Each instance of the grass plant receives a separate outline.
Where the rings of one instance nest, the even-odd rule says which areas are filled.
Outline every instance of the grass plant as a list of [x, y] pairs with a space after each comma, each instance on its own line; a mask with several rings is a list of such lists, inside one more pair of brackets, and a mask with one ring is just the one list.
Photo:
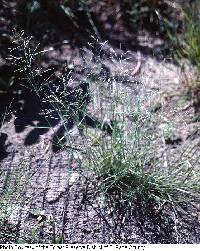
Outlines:
[[[100, 43], [99, 46], [101, 54], [92, 54], [91, 61], [87, 64], [94, 63], [92, 68], [90, 64], [90, 69], [84, 78], [89, 82], [91, 101], [91, 109], [89, 109], [89, 104], [84, 103], [84, 98], [83, 93], [78, 92], [75, 100], [71, 100], [67, 97], [68, 93], [68, 83], [64, 77], [60, 84], [64, 86], [61, 93], [52, 92], [44, 101], [52, 103], [52, 110], [56, 110], [64, 126], [64, 135], [71, 150], [74, 149], [74, 153], [80, 152], [81, 173], [88, 171], [92, 172], [97, 185], [96, 188], [107, 195], [117, 193], [123, 201], [136, 203], [141, 200], [143, 205], [148, 205], [153, 202], [160, 207], [164, 204], [170, 204], [174, 208], [184, 202], [190, 203], [199, 199], [199, 190], [200, 178], [198, 170], [199, 166], [199, 156], [193, 162], [189, 161], [193, 151], [191, 150], [188, 155], [182, 154], [170, 159], [170, 157], [160, 153], [163, 147], [159, 140], [166, 132], [158, 126], [156, 126], [159, 121], [151, 111], [150, 107], [147, 106], [148, 95], [144, 92], [144, 88], [141, 84], [131, 88], [122, 81], [118, 81], [127, 75], [123, 75], [123, 67], [126, 69], [129, 59], [127, 55], [119, 56], [114, 52], [110, 54], [110, 60], [120, 68], [120, 73], [117, 78], [110, 72], [106, 78], [102, 78], [101, 73], [103, 68], [102, 54], [105, 43]], [[67, 124], [72, 116], [78, 128], [82, 128], [82, 139], [80, 149], [77, 149], [77, 145], [73, 145], [73, 135], [71, 135]], [[98, 114], [100, 127], [93, 128], [94, 133], [90, 134], [89, 129], [82, 123], [86, 116], [91, 116], [90, 110]], [[31, 86], [35, 84], [31, 71], [32, 59], [25, 60], [27, 54], [23, 52], [21, 62], [29, 65], [25, 67]], [[113, 133], [109, 133], [101, 131], [106, 117], [108, 119]], [[38, 86], [34, 87], [34, 89], [38, 95]], [[34, 50], [36, 56], [38, 52]], [[62, 148], [65, 149], [64, 143]]]
[[[186, 157], [185, 161], [181, 158], [176, 159], [176, 162], [170, 160], [165, 166], [165, 157], [159, 158], [156, 156], [159, 150], [156, 139], [158, 136], [154, 128], [150, 129], [152, 122], [152, 118], [142, 114], [141, 109], [139, 116], [137, 111], [137, 115], [140, 118], [129, 125], [128, 128], [123, 125], [128, 122], [124, 120], [118, 121], [119, 125], [114, 126], [112, 136], [110, 137], [102, 137], [94, 141], [97, 142], [95, 148], [93, 145], [87, 149], [87, 162], [86, 166], [94, 172], [97, 178], [101, 180], [101, 188], [107, 193], [118, 191], [122, 195], [123, 199], [133, 201], [141, 200], [145, 203], [149, 203], [153, 201], [156, 203], [161, 204], [166, 202], [171, 203], [185, 202], [187, 197], [198, 197], [199, 185], [198, 187], [199, 180], [198, 169], [195, 170], [196, 166], [190, 166]], [[144, 120], [139, 120], [142, 116]], [[160, 131], [160, 135], [165, 132]]]
[[183, 70], [183, 73], [186, 72], [185, 67], [185, 61], [181, 60], [184, 58], [188, 60], [193, 66], [193, 76], [188, 77], [188, 73], [184, 74], [187, 91], [190, 97], [194, 102], [195, 107], [199, 104], [200, 82], [200, 35], [199, 37], [200, 31], [200, 22], [199, 15], [200, 5], [200, 1], [197, 0], [190, 6], [183, 7], [184, 19], [184, 31], [182, 35], [178, 39], [178, 48], [175, 52], [175, 57], [180, 64]]

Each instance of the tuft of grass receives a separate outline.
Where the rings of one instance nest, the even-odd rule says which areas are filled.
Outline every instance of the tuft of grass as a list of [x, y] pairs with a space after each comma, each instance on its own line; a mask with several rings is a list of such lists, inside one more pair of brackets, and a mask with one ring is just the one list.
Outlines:
[[194, 105], [197, 107], [200, 101], [200, 94], [199, 96], [200, 90], [200, 35], [199, 37], [200, 31], [199, 13], [200, 7], [200, 0], [196, 0], [191, 6], [187, 6], [183, 8], [184, 18], [184, 31], [181, 37], [178, 38], [178, 48], [175, 52], [175, 57], [182, 67], [184, 73], [185, 71], [185, 63], [180, 60], [183, 58], [189, 60], [194, 67], [195, 71], [193, 79], [189, 79], [185, 74], [185, 79], [187, 90], [187, 92], [192, 100], [194, 101]]
[[[95, 129], [92, 135], [79, 119], [77, 119], [78, 126], [82, 126], [82, 132], [83, 140], [80, 153], [81, 157], [80, 162], [86, 171], [92, 171], [98, 184], [100, 184], [99, 189], [108, 194], [118, 192], [125, 201], [142, 201], [147, 204], [153, 201], [158, 204], [169, 203], [174, 204], [192, 200], [198, 198], [200, 177], [197, 170], [198, 160], [194, 164], [190, 164], [189, 157], [177, 156], [175, 161], [172, 157], [166, 155], [166, 153], [160, 155], [161, 148], [166, 148], [158, 141], [161, 137], [165, 143], [165, 138], [171, 135], [174, 132], [172, 127], [157, 129], [156, 125], [157, 121], [156, 117], [147, 106], [148, 95], [143, 95], [142, 85], [128, 89], [122, 87], [127, 84], [121, 81], [110, 73], [106, 78], [101, 78], [101, 67], [103, 70], [102, 56], [97, 53], [96, 58], [92, 57], [93, 67], [85, 77], [89, 81], [91, 94], [90, 92], [92, 107], [99, 115], [102, 126]], [[68, 110], [75, 105], [64, 101], [58, 97], [52, 95], [48, 101], [54, 103], [56, 104], [55, 109], [59, 112], [62, 121], [66, 121], [65, 112], [68, 114]], [[130, 59], [124, 55], [124, 56], [115, 55], [115, 57], [110, 56], [111, 61], [121, 67], [125, 66], [125, 71], [127, 66], [126, 62]], [[99, 129], [103, 128], [104, 118], [109, 118], [110, 124], [112, 131], [110, 135], [100, 131]], [[83, 118], [89, 114], [87, 107], [83, 108], [80, 105], [76, 110], [79, 114], [82, 110]], [[67, 132], [68, 128], [66, 126], [67, 141], [70, 141], [70, 133]], [[102, 55], [105, 43], [99, 44]], [[120, 80], [123, 78], [123, 69], [120, 70]], [[74, 147], [71, 139], [70, 146], [72, 150], [78, 147]], [[90, 76], [92, 75], [93, 70], [95, 73], [95, 78]]]
[[199, 20], [198, 11], [200, 8], [200, 1], [198, 0], [192, 6], [183, 8], [184, 22], [184, 33], [180, 40], [179, 41], [180, 48], [178, 52], [180, 56], [180, 57], [184, 57], [188, 59], [195, 65], [199, 65], [200, 59], [200, 40], [199, 36], [200, 28]]
[[89, 147], [87, 150], [87, 158], [88, 158], [86, 166], [92, 170], [101, 184], [101, 189], [107, 194], [115, 192], [119, 192], [122, 198], [127, 201], [141, 201], [145, 204], [152, 202], [158, 203], [159, 205], [167, 202], [170, 203], [178, 203], [183, 202], [190, 197], [198, 197], [200, 177], [194, 167], [187, 164], [188, 159], [184, 161], [180, 158], [176, 163], [170, 161], [166, 167], [164, 158], [157, 158], [156, 153], [159, 149], [155, 147], [156, 141], [156, 134], [155, 130], [149, 130], [150, 122], [149, 118], [145, 118], [145, 125], [140, 123], [135, 125], [129, 125], [128, 133], [126, 128], [115, 126], [113, 129], [113, 135], [109, 138], [102, 137], [96, 146]]

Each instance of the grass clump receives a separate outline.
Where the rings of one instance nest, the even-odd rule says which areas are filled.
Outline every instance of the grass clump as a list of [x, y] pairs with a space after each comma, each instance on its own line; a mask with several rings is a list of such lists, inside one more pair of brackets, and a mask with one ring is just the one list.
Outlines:
[[[162, 204], [167, 202], [173, 204], [192, 200], [198, 198], [199, 185], [199, 177], [196, 167], [197, 162], [192, 166], [188, 161], [191, 156], [185, 156], [178, 154], [172, 156], [166, 152], [166, 137], [170, 137], [173, 131], [171, 127], [167, 129], [159, 126], [160, 121], [153, 114], [148, 106], [148, 93], [144, 94], [145, 92], [141, 83], [128, 91], [114, 78], [108, 80], [110, 85], [110, 93], [109, 103], [106, 107], [110, 115], [105, 114], [105, 109], [101, 109], [101, 117], [110, 117], [112, 128], [112, 133], [109, 137], [104, 135], [98, 136], [93, 136], [93, 141], [86, 149], [86, 167], [93, 171], [100, 182], [100, 187], [105, 193], [109, 194], [117, 191], [124, 200], [129, 201], [142, 201], [147, 204], [153, 201], [158, 204]], [[97, 79], [96, 83], [98, 86], [99, 82]], [[122, 60], [127, 61], [126, 57]], [[103, 104], [103, 101], [98, 103]], [[110, 111], [107, 107], [110, 106]], [[103, 99], [103, 96], [99, 99]]]
[[198, 181], [199, 183], [199, 177], [194, 168], [187, 165], [187, 161], [183, 162], [180, 158], [175, 162], [170, 162], [165, 165], [165, 158], [157, 158], [158, 147], [156, 147], [156, 132], [144, 127], [149, 126], [149, 118], [145, 118], [145, 125], [139, 124], [129, 126], [129, 130], [127, 133], [127, 129], [117, 126], [113, 128], [113, 135], [109, 138], [101, 138], [96, 147], [92, 147], [88, 149], [88, 160], [87, 165], [93, 170], [95, 174], [101, 182], [101, 187], [103, 191], [109, 194], [117, 191], [124, 200], [129, 201], [142, 201], [147, 204], [153, 201], [158, 204], [162, 204], [167, 202], [172, 203], [176, 203], [185, 201], [187, 197], [196, 197], [199, 190]]
[[[91, 70], [85, 77], [89, 82], [90, 94], [90, 105], [86, 104], [85, 108], [81, 111], [82, 107], [80, 106], [75, 110], [82, 114], [82, 121], [78, 118], [77, 125], [82, 127], [83, 145], [80, 147], [83, 154], [81, 158], [81, 166], [88, 170], [92, 171], [96, 178], [98, 188], [107, 194], [120, 193], [120, 197], [127, 201], [141, 201], [145, 204], [151, 203], [152, 201], [159, 204], [168, 203], [174, 204], [197, 199], [199, 190], [199, 177], [196, 167], [198, 160], [194, 164], [189, 163], [189, 156], [183, 158], [183, 155], [167, 156], [165, 142], [165, 137], [170, 137], [174, 128], [159, 128], [158, 119], [152, 114], [151, 110], [148, 106], [148, 96], [140, 82], [132, 82], [132, 86], [127, 88], [128, 85], [109, 73], [106, 79], [101, 77], [99, 66], [103, 68], [103, 61], [100, 55], [97, 54]], [[102, 125], [94, 128], [92, 135], [82, 122], [90, 115], [90, 111], [92, 110], [97, 114]], [[121, 56], [117, 55], [114, 59], [110, 54], [110, 60], [120, 68], [120, 79], [126, 77], [122, 72], [126, 70], [129, 58], [128, 55]], [[62, 102], [56, 108], [64, 122], [65, 120], [64, 114], [70, 107], [70, 103], [66, 103], [58, 98]], [[110, 125], [111, 133], [102, 130], [105, 122], [105, 117]], [[97, 68], [100, 73], [95, 74], [95, 78], [91, 78], [91, 73]], [[102, 54], [104, 45], [100, 44]], [[70, 133], [67, 132], [68, 140], [70, 140]], [[73, 150], [73, 142], [69, 147]], [[88, 60], [88, 64], [93, 62]], [[125, 69], [121, 68], [125, 65]], [[64, 130], [68, 130], [66, 126]]]
[[192, 6], [188, 7], [183, 7], [184, 19], [184, 33], [179, 42], [180, 46], [179, 55], [188, 59], [195, 65], [199, 65], [200, 55], [200, 47], [199, 43], [200, 39], [199, 36], [200, 26], [199, 22], [198, 11], [200, 7], [200, 1], [198, 0]]
[[182, 35], [178, 40], [178, 44], [179, 44], [178, 48], [175, 53], [176, 57], [181, 65], [183, 69], [183, 73], [185, 70], [185, 63], [182, 63], [181, 59], [184, 58], [190, 61], [191, 63], [194, 67], [194, 78], [193, 76], [190, 80], [186, 75], [188, 74], [185, 74], [185, 79], [187, 90], [187, 92], [191, 98], [194, 102], [194, 106], [198, 106], [200, 102], [200, 94], [199, 96], [200, 90], [200, 35], [199, 37], [200, 31], [199, 13], [200, 7], [200, 1], [198, 0], [197, 0], [190, 6], [183, 7], [184, 19], [184, 31]]

